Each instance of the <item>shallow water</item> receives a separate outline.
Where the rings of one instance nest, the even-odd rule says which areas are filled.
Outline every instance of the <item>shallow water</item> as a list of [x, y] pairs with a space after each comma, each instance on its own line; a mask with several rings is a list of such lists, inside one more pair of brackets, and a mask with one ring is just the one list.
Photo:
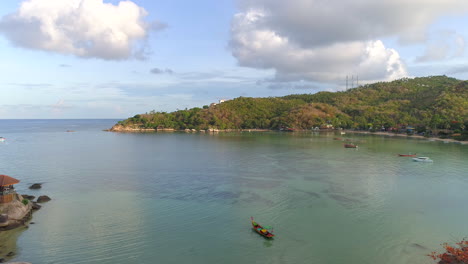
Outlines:
[[[22, 180], [17, 188], [20, 192], [34, 195], [47, 194], [54, 199], [33, 215], [35, 223], [18, 238], [16, 260], [44, 263], [326, 263], [431, 263], [426, 254], [440, 248], [441, 243], [459, 240], [468, 235], [466, 202], [468, 198], [468, 146], [423, 140], [352, 134], [345, 135], [360, 146], [356, 149], [345, 149], [333, 133], [247, 133], [192, 134], [180, 133], [151, 133], [131, 134], [103, 132], [117, 120], [0, 120], [0, 135], [8, 140], [0, 144], [0, 174], [6, 174]], [[260, 223], [273, 226], [277, 238], [268, 242], [250, 229], [250, 215]], [[413, 152], [432, 158], [434, 163], [418, 163], [395, 154]], [[27, 190], [28, 185], [37, 182], [45, 183], [40, 191]]]

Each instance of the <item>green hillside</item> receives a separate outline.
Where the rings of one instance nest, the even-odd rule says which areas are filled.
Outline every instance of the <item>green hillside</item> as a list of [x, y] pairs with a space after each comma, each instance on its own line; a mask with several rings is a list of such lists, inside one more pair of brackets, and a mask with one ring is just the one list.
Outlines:
[[172, 128], [177, 130], [190, 129], [278, 129], [282, 127], [288, 127], [296, 129], [309, 129], [326, 125], [348, 129], [375, 129], [410, 126], [416, 127], [417, 131], [448, 129], [458, 133], [463, 133], [468, 128], [468, 81], [463, 81], [444, 76], [433, 76], [413, 79], [406, 78], [390, 82], [381, 82], [367, 85], [341, 92], [321, 92], [314, 94], [298, 94], [281, 97], [258, 98], [240, 97], [215, 105], [176, 111], [169, 113], [152, 111], [149, 113], [141, 114], [117, 123], [123, 127], [160, 129], [165, 128]]

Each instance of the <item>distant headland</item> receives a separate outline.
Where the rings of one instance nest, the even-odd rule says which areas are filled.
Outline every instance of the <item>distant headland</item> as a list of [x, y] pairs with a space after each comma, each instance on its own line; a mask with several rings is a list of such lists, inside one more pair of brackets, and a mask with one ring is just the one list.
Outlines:
[[374, 132], [390, 132], [405, 133], [411, 135], [434, 136], [462, 141], [468, 140], [468, 82], [445, 76], [431, 76], [416, 78], [406, 78], [393, 81], [363, 85], [346, 91], [332, 92], [320, 92], [313, 94], [297, 94], [280, 97], [257, 98], [241, 97], [195, 108], [175, 111], [169, 113], [152, 111], [120, 121], [107, 131], [120, 132], [179, 131], [191, 132], [198, 131], [202, 132], [256, 130], [280, 130], [289, 131], [300, 130], [341, 129]]

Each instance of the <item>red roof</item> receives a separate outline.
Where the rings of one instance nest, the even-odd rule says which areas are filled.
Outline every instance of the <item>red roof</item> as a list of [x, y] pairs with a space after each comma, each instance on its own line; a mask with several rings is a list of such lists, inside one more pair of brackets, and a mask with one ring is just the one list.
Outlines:
[[19, 183], [20, 181], [9, 176], [5, 175], [0, 175], [0, 186], [7, 186]]

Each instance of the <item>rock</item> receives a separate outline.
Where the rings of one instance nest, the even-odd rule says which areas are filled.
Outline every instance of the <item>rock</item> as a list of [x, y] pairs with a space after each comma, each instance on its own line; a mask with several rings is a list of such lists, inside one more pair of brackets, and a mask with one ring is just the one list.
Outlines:
[[39, 183], [35, 183], [28, 188], [30, 189], [39, 189], [43, 186], [40, 186], [43, 184]]
[[5, 256], [10, 257], [11, 257], [15, 255], [15, 253], [14, 252], [10, 252]]
[[41, 205], [39, 205], [35, 202], [33, 202], [32, 205], [32, 209], [35, 210], [39, 210], [41, 207]]
[[0, 258], [0, 263], [4, 263], [5, 261], [5, 259], [4, 258]]
[[37, 200], [37, 203], [41, 203], [50, 201], [51, 199], [51, 198], [45, 195], [41, 196], [39, 196]]
[[8, 215], [6, 214], [0, 214], [0, 223], [3, 223], [8, 222]]
[[20, 195], [25, 199], [26, 199], [31, 201], [35, 199], [35, 196], [24, 194]]

